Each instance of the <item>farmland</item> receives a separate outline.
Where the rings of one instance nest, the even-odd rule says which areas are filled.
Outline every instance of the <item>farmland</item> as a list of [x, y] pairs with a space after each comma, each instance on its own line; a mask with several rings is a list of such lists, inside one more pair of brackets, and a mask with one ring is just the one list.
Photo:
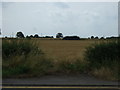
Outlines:
[[64, 59], [71, 60], [81, 59], [79, 58], [83, 59], [83, 55], [86, 47], [96, 42], [95, 40], [37, 40], [35, 41], [39, 43], [39, 47], [47, 54], [47, 56], [52, 58], [56, 60], [66, 60]]
[[[101, 40], [96, 39], [78, 40], [66, 40], [46, 39], [3, 39], [3, 66], [3, 77], [28, 77], [32, 77], [36, 76], [40, 77], [42, 75], [54, 74], [58, 73], [66, 74], [89, 73], [96, 76], [100, 78], [112, 80], [118, 80], [118, 63], [119, 57], [117, 58], [113, 58], [114, 54], [117, 56], [117, 54], [120, 52], [116, 52], [117, 49], [119, 44], [113, 41], [115, 40]], [[104, 53], [108, 53], [109, 54], [113, 53], [113, 54], [110, 59], [107, 55], [105, 58], [109, 58], [107, 59], [109, 60], [105, 61], [103, 56], [103, 60], [100, 61], [101, 63], [98, 62]], [[90, 64], [92, 65], [92, 69], [91, 67], [89, 63], [91, 63], [91, 61], [94, 63]], [[92, 47], [88, 49], [86, 48], [90, 46], [92, 46]], [[99, 54], [98, 56], [97, 52], [99, 50]], [[96, 54], [92, 55], [95, 51]], [[99, 45], [98, 43], [104, 43]], [[103, 52], [104, 49], [106, 49], [107, 50]], [[111, 53], [107, 51], [109, 51], [110, 49]], [[102, 48], [101, 49], [96, 49], [98, 48]], [[86, 54], [86, 50], [88, 50], [87, 52]], [[111, 43], [111, 41], [113, 42], [114, 43]], [[115, 50], [116, 54], [114, 53]], [[97, 55], [98, 57], [98, 58], [96, 57]], [[96, 48], [91, 48], [94, 47]]]

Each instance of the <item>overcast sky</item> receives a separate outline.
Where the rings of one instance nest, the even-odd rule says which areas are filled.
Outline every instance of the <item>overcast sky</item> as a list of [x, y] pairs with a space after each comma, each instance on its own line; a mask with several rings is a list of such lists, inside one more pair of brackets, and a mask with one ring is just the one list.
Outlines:
[[[4, 2], [1, 4], [0, 2], [0, 10], [2, 7], [2, 30], [3, 36], [10, 36], [14, 35], [15, 37], [16, 32], [21, 31], [26, 35], [36, 34], [43, 35], [52, 35], [54, 36], [59, 32], [63, 33], [64, 37], [66, 35], [77, 35], [81, 37], [88, 37], [92, 36], [92, 35], [101, 37], [102, 36], [106, 37], [107, 36], [117, 36], [118, 34], [118, 3], [116, 2], [70, 2], [15, 2]], [[0, 26], [1, 28], [1, 23]]]

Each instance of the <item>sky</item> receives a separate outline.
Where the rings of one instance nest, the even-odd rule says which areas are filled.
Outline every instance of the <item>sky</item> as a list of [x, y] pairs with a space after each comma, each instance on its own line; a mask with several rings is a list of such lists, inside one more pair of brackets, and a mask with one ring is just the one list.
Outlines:
[[63, 33], [64, 36], [71, 35], [76, 35], [84, 38], [85, 37], [96, 36], [100, 37], [104, 36], [105, 37], [114, 36], [118, 36], [118, 3], [116, 2], [3, 2], [1, 3], [0, 4], [0, 11], [2, 11], [2, 19], [0, 16], [0, 20], [2, 20], [2, 24], [0, 24], [0, 27], [2, 27], [2, 35], [5, 36], [15, 36], [18, 31], [22, 31], [24, 34], [25, 35], [33, 35], [37, 34], [40, 36], [47, 36], [51, 35], [55, 37], [56, 34], [60, 32]]
[[2, 3], [0, 1], [0, 30], [2, 27]]

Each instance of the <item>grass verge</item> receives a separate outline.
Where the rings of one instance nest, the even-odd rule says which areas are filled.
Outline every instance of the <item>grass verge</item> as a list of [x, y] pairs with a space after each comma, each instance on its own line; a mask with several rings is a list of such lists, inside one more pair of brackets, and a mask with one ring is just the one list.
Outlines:
[[31, 40], [21, 39], [4, 39], [2, 45], [2, 49], [3, 47], [2, 52], [3, 60], [2, 64], [3, 70], [2, 69], [3, 78], [6, 77], [22, 77], [26, 76], [27, 77], [32, 76], [36, 76], [41, 75], [46, 73], [50, 67], [52, 67], [51, 61], [50, 60], [46, 58], [44, 54], [40, 48], [38, 48], [37, 44], [34, 42], [29, 41]]
[[75, 73], [81, 73], [85, 71], [86, 67], [87, 64], [79, 59], [70, 61], [71, 60], [63, 60], [55, 62], [55, 60], [46, 57], [46, 56], [43, 51], [39, 48], [38, 47], [39, 43], [38, 45], [34, 39], [34, 41], [29, 39], [3, 39], [2, 47], [3, 49], [2, 53], [3, 57], [3, 65], [2, 63], [3, 71], [2, 69], [3, 78], [7, 78], [14, 77], [18, 78], [29, 77], [38, 77], [42, 75], [52, 74], [61, 73], [66, 74], [70, 74], [74, 72]]

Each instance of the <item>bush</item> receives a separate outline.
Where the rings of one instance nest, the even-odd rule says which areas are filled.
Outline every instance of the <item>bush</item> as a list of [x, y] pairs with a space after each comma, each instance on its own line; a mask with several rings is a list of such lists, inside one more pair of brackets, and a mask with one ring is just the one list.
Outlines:
[[29, 77], [30, 76], [34, 76], [43, 75], [47, 73], [52, 66], [52, 61], [47, 58], [46, 58], [44, 54], [40, 48], [39, 49], [37, 45], [34, 40], [34, 43], [29, 40], [23, 39], [25, 40], [21, 39], [3, 39], [2, 47], [3, 49], [2, 48], [3, 54], [2, 52], [3, 58], [2, 67], [3, 67], [2, 69], [3, 73], [3, 77], [18, 77], [22, 75], [24, 77], [23, 75], [25, 75]]
[[16, 55], [23, 55], [27, 56], [28, 54], [32, 52], [32, 54], [37, 54], [42, 53], [40, 54], [44, 53], [39, 49], [35, 43], [31, 42], [30, 41], [30, 40], [16, 39], [11, 40], [9, 39], [3, 39], [2, 44], [2, 53], [3, 59], [6, 59]]
[[3, 60], [2, 64], [3, 68], [3, 77], [28, 77], [39, 76], [49, 74], [54, 74], [58, 72], [65, 74], [70, 74], [74, 72], [75, 73], [81, 73], [85, 71], [86, 67], [86, 63], [78, 59], [79, 60], [68, 61], [70, 60], [65, 60], [59, 61], [55, 64], [53, 59], [47, 58], [45, 54], [42, 51], [37, 45], [38, 45], [34, 39], [34, 41], [26, 39], [3, 39], [2, 47], [3, 49]]
[[88, 47], [85, 53], [85, 57], [87, 61], [88, 61], [92, 68], [93, 67], [97, 67], [104, 66], [105, 65], [106, 67], [106, 65], [109, 66], [114, 62], [118, 62], [120, 59], [119, 52], [120, 54], [120, 43], [115, 41], [111, 42], [104, 42], [92, 45], [93, 46]]
[[[100, 69], [103, 68], [108, 68], [105, 70], [109, 70], [107, 69], [111, 70], [111, 74], [113, 75], [110, 75], [118, 79], [120, 75], [117, 73], [119, 72], [118, 69], [119, 63], [118, 65], [120, 58], [120, 54], [119, 56], [120, 50], [120, 41], [116, 40], [118, 41], [114, 40], [116, 41], [108, 41], [97, 43], [89, 47], [87, 47], [85, 54], [85, 61], [86, 59], [89, 64], [89, 69], [93, 72], [95, 73], [97, 71], [104, 71]], [[102, 75], [100, 74], [96, 73], [98, 74], [96, 75]]]

